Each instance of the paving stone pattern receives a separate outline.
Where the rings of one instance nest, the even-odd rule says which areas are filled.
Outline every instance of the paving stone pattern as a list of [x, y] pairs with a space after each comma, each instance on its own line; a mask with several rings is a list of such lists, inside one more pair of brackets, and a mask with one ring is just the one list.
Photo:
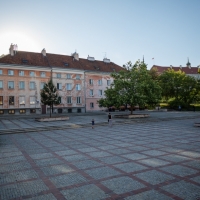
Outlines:
[[[37, 129], [33, 132], [0, 135], [0, 200], [26, 199], [31, 200], [60, 200], [64, 199], [71, 200], [106, 200], [113, 199], [136, 200], [168, 200], [175, 199], [179, 200], [183, 199], [194, 200], [200, 199], [200, 129], [193, 126], [195, 119], [182, 119], [178, 120], [171, 120], [152, 122], [115, 124], [111, 129], [108, 125], [96, 125], [94, 129], [90, 127], [79, 127], [56, 130], [37, 131]], [[15, 120], [10, 124], [15, 123], [14, 128], [19, 125], [22, 127], [30, 127], [36, 124], [29, 120]], [[1, 120], [1, 127], [5, 127], [10, 125], [9, 120]], [[38, 126], [45, 126], [45, 123], [38, 123]]]

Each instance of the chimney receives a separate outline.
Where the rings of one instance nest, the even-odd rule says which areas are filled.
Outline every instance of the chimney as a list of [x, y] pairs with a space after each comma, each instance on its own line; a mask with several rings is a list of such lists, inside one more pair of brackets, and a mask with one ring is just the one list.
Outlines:
[[94, 57], [90, 57], [88, 54], [87, 60], [91, 61], [95, 61], [95, 58]]
[[103, 62], [108, 63], [110, 63], [110, 59], [105, 58], [104, 57]]
[[75, 60], [79, 61], [79, 54], [76, 52], [75, 51], [72, 55], [74, 59]]
[[46, 52], [45, 47], [41, 52], [43, 56], [46, 56]]
[[14, 45], [11, 43], [9, 50], [10, 55], [13, 56], [14, 56]]

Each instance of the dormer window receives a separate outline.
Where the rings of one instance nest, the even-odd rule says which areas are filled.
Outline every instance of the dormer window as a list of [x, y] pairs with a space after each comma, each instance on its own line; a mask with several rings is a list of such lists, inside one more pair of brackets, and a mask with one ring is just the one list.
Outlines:
[[64, 62], [64, 66], [68, 66], [70, 65], [66, 62]]
[[22, 59], [22, 63], [28, 63], [28, 60], [24, 59]]
[[100, 68], [96, 66], [94, 66], [94, 69], [99, 70]]

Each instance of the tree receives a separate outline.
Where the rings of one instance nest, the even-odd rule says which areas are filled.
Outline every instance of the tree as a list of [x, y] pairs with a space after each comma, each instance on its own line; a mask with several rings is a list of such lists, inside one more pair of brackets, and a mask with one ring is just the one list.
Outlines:
[[60, 104], [59, 98], [58, 94], [57, 89], [53, 83], [52, 79], [50, 79], [49, 82], [45, 83], [44, 87], [41, 91], [40, 93], [41, 97], [41, 102], [45, 105], [51, 106], [50, 107], [50, 116], [51, 118], [52, 106], [55, 104], [56, 105]]
[[[134, 106], [138, 105], [143, 108], [146, 104], [153, 105], [158, 103], [161, 98], [161, 89], [157, 82], [153, 80], [147, 69], [146, 63], [138, 61], [133, 65], [129, 61], [124, 67], [125, 70], [122, 70], [118, 73], [112, 73], [111, 75], [114, 79], [114, 81], [112, 85], [114, 89], [113, 90], [115, 91], [115, 95], [111, 95], [110, 90], [107, 91], [109, 95], [113, 97], [114, 98], [117, 105], [121, 104], [122, 105], [129, 105], [131, 110], [131, 114], [132, 114]], [[108, 99], [103, 100], [108, 102]]]
[[159, 82], [162, 89], [162, 96], [167, 100], [169, 100], [169, 103], [171, 107], [178, 107], [178, 105], [189, 108], [190, 104], [198, 98], [200, 89], [200, 84], [198, 80], [197, 80], [193, 77], [186, 75], [184, 72], [180, 71], [175, 71], [172, 69], [170, 69], [166, 71], [159, 77]]
[[117, 97], [118, 95], [118, 93], [112, 85], [111, 84], [111, 88], [107, 88], [104, 93], [105, 93], [105, 98], [100, 98], [102, 99], [98, 100], [98, 103], [100, 107], [106, 107], [108, 108], [114, 106], [114, 105], [118, 107], [118, 106], [122, 105]]
[[159, 75], [158, 72], [157, 68], [151, 68], [153, 69], [149, 70], [149, 74], [150, 74], [153, 80], [158, 80]]

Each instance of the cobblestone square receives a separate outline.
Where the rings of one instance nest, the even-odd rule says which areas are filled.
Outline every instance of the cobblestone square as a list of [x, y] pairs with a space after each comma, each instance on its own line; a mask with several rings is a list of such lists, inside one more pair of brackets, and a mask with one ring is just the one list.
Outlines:
[[174, 177], [169, 175], [167, 175], [163, 173], [159, 172], [155, 170], [151, 170], [151, 171], [142, 172], [142, 173], [135, 174], [135, 176], [153, 185], [160, 184], [160, 183], [168, 181], [174, 179]]
[[[133, 200], [159, 200], [184, 199], [193, 200], [200, 199], [200, 132], [199, 128], [192, 126], [200, 114], [192, 112], [170, 112], [166, 113], [152, 113], [152, 118], [132, 120], [126, 119], [116, 119], [112, 128], [108, 127], [107, 120], [107, 115], [96, 115], [92, 117], [97, 118], [99, 123], [95, 124], [95, 129], [91, 129], [87, 124], [91, 121], [91, 116], [72, 116], [67, 128], [66, 122], [59, 122], [60, 130], [50, 128], [57, 123], [39, 123], [34, 121], [34, 119], [24, 119], [6, 120], [10, 123], [0, 119], [0, 200], [7, 200], [25, 199], [32, 200], [60, 200], [64, 199], [71, 200], [108, 200], [112, 199]], [[9, 123], [8, 129], [14, 134], [4, 133], [2, 127], [5, 128]], [[15, 128], [18, 126], [22, 133], [15, 133], [12, 127], [12, 123]], [[35, 130], [29, 131], [22, 131], [25, 126], [31, 127]], [[39, 130], [39, 127], [48, 127], [43, 131]]]

